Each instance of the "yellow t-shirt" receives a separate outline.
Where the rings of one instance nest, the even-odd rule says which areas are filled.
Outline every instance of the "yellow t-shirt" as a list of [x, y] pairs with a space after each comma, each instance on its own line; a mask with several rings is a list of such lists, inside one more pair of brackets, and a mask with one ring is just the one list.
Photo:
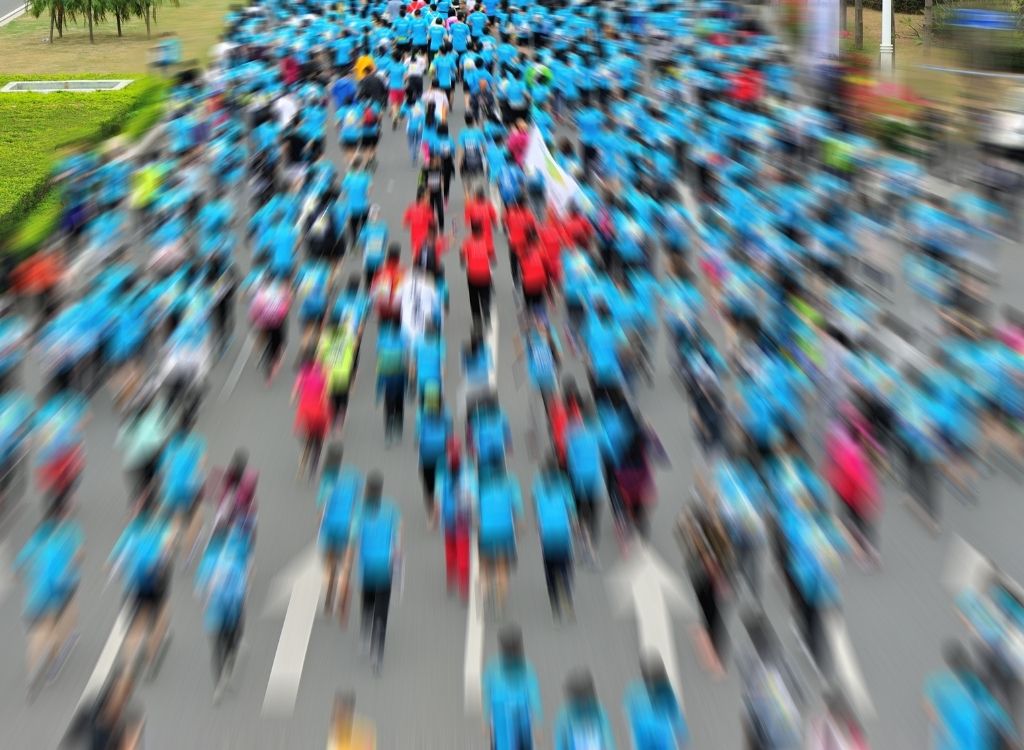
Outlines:
[[374, 727], [367, 722], [357, 719], [353, 723], [350, 735], [346, 740], [333, 735], [327, 742], [327, 750], [376, 750], [376, 736]]
[[354, 66], [356, 79], [360, 81], [375, 71], [375, 64], [373, 58], [368, 55], [363, 55], [358, 58]]

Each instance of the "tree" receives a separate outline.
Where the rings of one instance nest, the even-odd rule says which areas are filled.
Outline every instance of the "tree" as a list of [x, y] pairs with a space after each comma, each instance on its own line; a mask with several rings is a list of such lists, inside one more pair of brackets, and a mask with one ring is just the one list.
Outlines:
[[855, 0], [855, 48], [858, 50], [863, 50], [863, 33], [864, 29], [863, 22], [863, 0]]
[[49, 43], [53, 42], [54, 29], [58, 34], [59, 38], [63, 38], [63, 30], [67, 19], [74, 20], [74, 8], [67, 8], [63, 0], [30, 0], [29, 11], [36, 18], [40, 17], [43, 13], [47, 13], [50, 18]]

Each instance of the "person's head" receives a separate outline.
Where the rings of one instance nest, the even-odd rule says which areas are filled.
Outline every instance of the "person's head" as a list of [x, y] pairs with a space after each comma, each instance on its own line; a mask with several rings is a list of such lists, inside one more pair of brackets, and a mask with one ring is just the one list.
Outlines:
[[369, 508], [374, 509], [380, 506], [382, 499], [383, 477], [379, 471], [373, 471], [368, 475], [365, 486], [364, 499], [364, 504]]
[[953, 641], [946, 644], [943, 650], [944, 656], [944, 660], [948, 668], [957, 676], [963, 676], [971, 673], [973, 668], [970, 656], [963, 644], [957, 641]]
[[340, 469], [343, 458], [343, 445], [339, 442], [332, 442], [327, 447], [323, 468], [324, 474], [336, 474]]
[[353, 722], [355, 705], [355, 694], [351, 692], [339, 692], [335, 694], [332, 710], [332, 721], [333, 727], [337, 730], [345, 731], [350, 730]]
[[578, 709], [585, 709], [597, 705], [597, 697], [595, 684], [591, 672], [586, 669], [580, 669], [569, 675], [565, 685], [565, 693], [568, 702]]
[[247, 467], [248, 455], [246, 450], [241, 448], [236, 450], [227, 471], [227, 480], [232, 483], [237, 483], [241, 478]]
[[641, 661], [640, 667], [641, 675], [644, 684], [649, 693], [654, 694], [660, 691], [670, 684], [664, 663], [658, 655], [652, 653], [645, 656]]
[[390, 265], [399, 265], [401, 258], [401, 246], [397, 243], [390, 243], [388, 249], [386, 258], [386, 262]]
[[506, 625], [500, 631], [498, 637], [500, 659], [503, 666], [517, 668], [525, 665], [525, 652], [522, 631], [517, 625]]

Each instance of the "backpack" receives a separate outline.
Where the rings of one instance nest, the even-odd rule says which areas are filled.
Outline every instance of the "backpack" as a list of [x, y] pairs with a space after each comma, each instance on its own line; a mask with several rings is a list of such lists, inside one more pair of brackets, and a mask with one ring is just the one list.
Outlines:
[[371, 106], [367, 106], [364, 112], [362, 120], [363, 126], [368, 128], [375, 127], [378, 123], [378, 115], [375, 109]]
[[289, 302], [287, 294], [274, 289], [270, 286], [265, 286], [256, 293], [250, 306], [250, 319], [258, 328], [275, 328], [281, 325], [287, 316], [289, 309]]
[[466, 149], [463, 157], [462, 168], [464, 172], [473, 173], [479, 173], [483, 171], [484, 164], [482, 150], [474, 146]]
[[322, 352], [321, 359], [327, 374], [328, 387], [331, 392], [348, 389], [354, 369], [356, 344], [355, 337], [345, 332], [336, 332], [329, 340]]

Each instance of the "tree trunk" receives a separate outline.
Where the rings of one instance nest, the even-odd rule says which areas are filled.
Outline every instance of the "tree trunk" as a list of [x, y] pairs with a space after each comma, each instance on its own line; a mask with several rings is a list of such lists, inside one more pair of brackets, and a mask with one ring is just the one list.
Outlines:
[[151, 36], [150, 17], [150, 7], [148, 3], [146, 3], [145, 8], [145, 17], [147, 32], [147, 38]]
[[57, 23], [57, 27], [59, 38], [63, 38], [64, 18], [64, 8], [62, 4], [58, 11]]
[[152, 7], [152, 11], [153, 23], [156, 24], [158, 23], [157, 18], [157, 6], [154, 4]]
[[924, 50], [926, 57], [929, 53], [932, 41], [933, 7], [933, 0], [924, 0], [924, 25], [925, 29], [924, 44]]
[[120, 10], [115, 13], [117, 32], [118, 37], [122, 37], [121, 17]]
[[51, 45], [53, 41], [54, 31], [56, 20], [56, 9], [51, 6], [50, 15], [49, 42]]
[[90, 43], [94, 45], [93, 22], [93, 9], [92, 0], [88, 0], [87, 6], [87, 10], [89, 30], [89, 35]]
[[863, 50], [863, 33], [864, 29], [863, 24], [863, 0], [855, 0], [855, 18], [854, 22], [855, 26], [855, 34], [854, 45], [857, 50]]

